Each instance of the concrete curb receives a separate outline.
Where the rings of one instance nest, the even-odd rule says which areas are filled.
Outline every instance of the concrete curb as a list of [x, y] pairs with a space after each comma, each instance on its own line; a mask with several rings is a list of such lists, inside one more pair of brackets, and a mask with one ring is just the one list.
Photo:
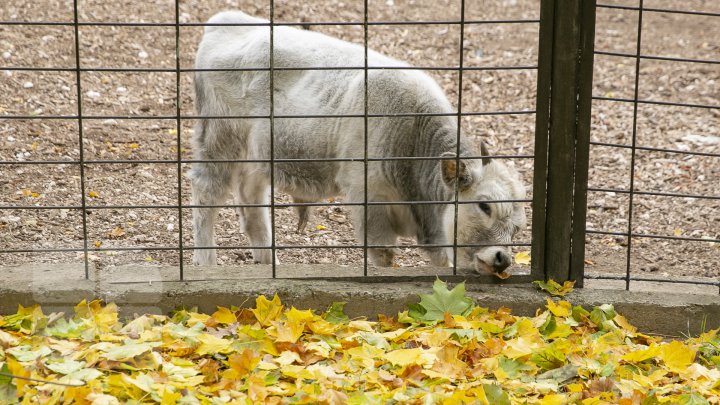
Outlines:
[[[76, 265], [55, 265], [42, 267], [26, 265], [0, 268], [0, 314], [15, 313], [18, 303], [25, 306], [40, 303], [46, 313], [60, 311], [72, 313], [72, 307], [83, 299], [100, 299], [118, 304], [122, 316], [130, 316], [136, 313], [167, 313], [179, 307], [196, 307], [203, 312], [211, 313], [219, 306], [254, 306], [255, 298], [260, 295], [272, 296], [277, 293], [285, 305], [320, 310], [337, 301], [347, 302], [346, 313], [352, 317], [365, 316], [373, 318], [380, 313], [394, 315], [418, 300], [418, 294], [431, 292], [432, 281], [415, 282], [375, 283], [353, 281], [247, 278], [247, 274], [238, 276], [237, 269], [225, 275], [233, 277], [220, 280], [172, 281], [161, 281], [164, 268], [143, 266], [128, 267], [116, 272], [124, 280], [119, 281], [112, 271], [103, 270], [101, 274], [91, 268], [92, 275], [88, 281], [84, 277], [84, 268]], [[704, 321], [706, 330], [720, 327], [720, 297], [716, 295], [687, 294], [666, 292], [628, 291], [586, 288], [575, 290], [563, 299], [587, 308], [607, 303], [611, 304], [642, 332], [674, 336], [699, 333]], [[538, 308], [543, 308], [549, 296], [524, 284], [493, 285], [477, 284], [471, 281], [466, 286], [468, 293], [481, 306], [493, 309], [508, 307], [517, 315], [533, 315]], [[228, 269], [214, 269], [216, 278]]]

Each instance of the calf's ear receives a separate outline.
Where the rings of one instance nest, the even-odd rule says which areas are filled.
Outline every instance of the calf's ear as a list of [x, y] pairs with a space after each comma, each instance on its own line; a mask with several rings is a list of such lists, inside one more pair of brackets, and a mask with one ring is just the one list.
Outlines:
[[443, 181], [450, 187], [454, 187], [455, 181], [458, 180], [458, 187], [461, 192], [469, 188], [473, 182], [473, 178], [472, 174], [464, 160], [448, 159], [450, 157], [454, 158], [456, 155], [451, 152], [445, 152], [440, 156], [446, 159], [441, 160], [441, 169]]
[[[481, 153], [482, 156], [486, 157], [490, 156], [490, 154], [484, 141], [481, 141], [480, 145]], [[489, 158], [483, 158], [482, 161], [483, 166], [490, 164], [492, 160]]]

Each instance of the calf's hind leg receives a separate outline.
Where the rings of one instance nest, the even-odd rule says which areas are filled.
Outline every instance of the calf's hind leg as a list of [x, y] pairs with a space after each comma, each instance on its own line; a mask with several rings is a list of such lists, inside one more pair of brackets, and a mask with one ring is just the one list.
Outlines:
[[[245, 232], [249, 239], [251, 245], [259, 248], [252, 249], [254, 261], [263, 264], [272, 264], [272, 250], [270, 249], [272, 241], [270, 215], [270, 208], [266, 206], [260, 207], [243, 207], [242, 210], [245, 223]], [[251, 170], [250, 173], [242, 173], [239, 177], [239, 199], [245, 204], [270, 205], [270, 187], [266, 173], [261, 170]], [[259, 247], [268, 247], [265, 249]]]
[[[352, 209], [354, 226], [356, 233], [357, 240], [362, 244], [365, 238], [365, 228], [367, 225], [367, 239], [368, 245], [394, 245], [397, 241], [397, 235], [392, 228], [390, 221], [387, 217], [387, 211], [385, 207], [381, 206], [367, 206], [367, 222], [365, 222], [365, 209], [361, 206], [357, 206]], [[368, 248], [368, 258], [371, 263], [377, 266], [384, 267], [389, 267], [393, 266], [395, 257], [400, 251], [395, 248]]]
[[[299, 234], [304, 234], [308, 223], [310, 218], [310, 212], [311, 206], [295, 206], [295, 209], [298, 215], [298, 223], [296, 231]], [[293, 197], [293, 203], [309, 203], [314, 201], [307, 200], [297, 197]]]

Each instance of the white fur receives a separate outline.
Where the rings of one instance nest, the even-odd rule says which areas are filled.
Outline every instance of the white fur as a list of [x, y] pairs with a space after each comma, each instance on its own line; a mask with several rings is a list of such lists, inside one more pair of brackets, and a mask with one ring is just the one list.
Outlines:
[[[303, 70], [275, 71], [272, 82], [275, 121], [273, 126], [274, 158], [353, 158], [354, 162], [275, 163], [275, 189], [292, 195], [296, 201], [315, 201], [340, 194], [349, 202], [364, 201], [365, 157], [365, 135], [367, 131], [367, 156], [372, 157], [428, 157], [453, 156], [456, 150], [457, 118], [451, 115], [454, 111], [437, 83], [424, 73], [416, 70], [367, 70], [368, 114], [449, 114], [445, 116], [425, 116], [369, 118], [366, 132], [363, 118], [347, 117], [317, 118], [276, 118], [285, 115], [362, 115], [365, 111], [365, 71], [346, 70]], [[483, 166], [477, 161], [463, 159], [457, 174], [452, 164], [436, 160], [367, 162], [368, 201], [449, 201], [454, 197], [455, 177], [460, 178], [461, 198], [516, 199], [525, 195], [515, 172], [498, 162]], [[352, 214], [358, 239], [362, 241], [366, 225], [369, 244], [394, 245], [398, 236], [414, 236], [420, 244], [448, 244], [447, 229], [453, 229], [450, 205], [368, 206], [366, 219], [363, 207], [352, 207]], [[198, 71], [195, 76], [197, 113], [202, 116], [265, 116], [270, 114], [270, 73], [266, 70], [253, 71]], [[222, 205], [232, 192], [239, 204], [270, 204], [269, 163], [196, 163], [191, 172], [194, 205]], [[271, 158], [269, 119], [199, 119], [194, 136], [195, 157], [199, 159], [267, 159]], [[364, 67], [363, 47], [317, 33], [277, 25], [273, 32], [273, 67]], [[206, 27], [196, 60], [197, 69], [269, 68], [269, 26], [226, 27]], [[497, 204], [497, 215], [488, 217], [475, 206], [462, 204], [459, 213], [458, 240], [462, 243], [504, 243], [524, 220], [523, 208], [518, 204]], [[265, 207], [245, 207], [238, 210], [251, 243], [255, 260], [265, 264], [272, 261], [270, 250], [261, 248], [271, 245], [269, 208]], [[217, 208], [195, 208], [192, 212], [196, 247], [215, 247], [213, 231]], [[220, 13], [210, 19], [209, 23], [267, 23], [237, 11]], [[394, 249], [372, 247], [369, 251], [372, 263], [385, 266], [392, 264]], [[407, 67], [404, 63], [368, 50], [368, 66]], [[470, 260], [492, 266], [491, 248], [463, 249]], [[451, 265], [450, 248], [427, 248], [432, 261], [436, 265]], [[195, 250], [195, 264], [215, 264], [215, 249]], [[463, 141], [460, 146], [461, 157], [478, 154]]]

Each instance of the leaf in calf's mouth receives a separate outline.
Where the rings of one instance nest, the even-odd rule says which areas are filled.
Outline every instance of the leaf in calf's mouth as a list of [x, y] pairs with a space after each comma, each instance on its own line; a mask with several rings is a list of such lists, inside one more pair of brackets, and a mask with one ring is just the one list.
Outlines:
[[493, 273], [495, 276], [499, 278], [504, 280], [510, 278], [511, 276], [510, 272], [504, 271], [499, 273], [497, 272]]

